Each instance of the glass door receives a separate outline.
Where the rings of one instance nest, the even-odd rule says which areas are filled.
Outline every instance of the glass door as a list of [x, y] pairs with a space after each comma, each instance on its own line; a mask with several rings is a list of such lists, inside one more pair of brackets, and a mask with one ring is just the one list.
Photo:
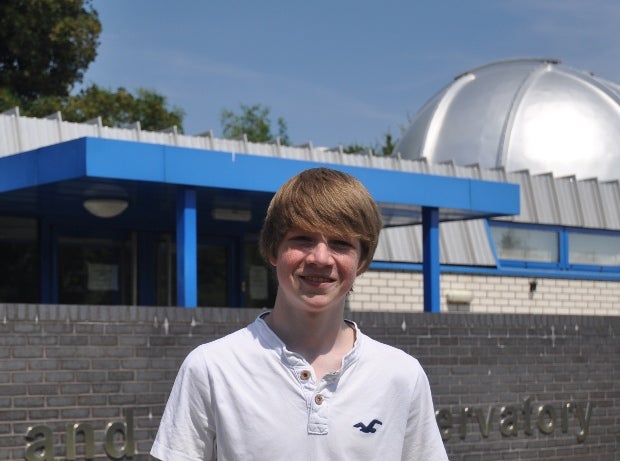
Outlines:
[[131, 239], [98, 238], [65, 236], [59, 236], [57, 246], [58, 302], [62, 304], [130, 305], [134, 303], [134, 295], [135, 291], [132, 274], [133, 247]]
[[257, 239], [251, 239], [244, 242], [244, 259], [243, 264], [244, 268], [243, 295], [243, 303], [244, 307], [264, 308], [271, 309], [274, 305], [277, 289], [277, 280], [273, 267], [265, 262], [260, 254]]
[[[197, 251], [198, 305], [204, 307], [239, 307], [233, 305], [235, 296], [231, 290], [234, 285], [231, 280], [232, 269], [234, 262], [233, 240], [227, 239], [210, 238], [198, 244]], [[176, 282], [176, 246], [170, 235], [162, 235], [157, 244], [156, 259], [156, 279], [155, 294], [156, 304], [162, 306], [176, 306], [177, 287]]]
[[0, 269], [0, 302], [21, 303], [35, 303], [40, 302], [39, 275], [40, 260], [39, 255], [37, 221], [33, 219], [4, 216], [0, 216]]

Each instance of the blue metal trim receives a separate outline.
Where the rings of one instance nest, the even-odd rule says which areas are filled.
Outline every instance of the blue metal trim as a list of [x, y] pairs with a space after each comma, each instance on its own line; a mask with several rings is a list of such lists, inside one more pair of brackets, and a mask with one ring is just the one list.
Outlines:
[[371, 271], [372, 270], [401, 271], [406, 272], [420, 272], [423, 270], [422, 263], [413, 263], [395, 262], [377, 261], [373, 261], [370, 266]]
[[424, 311], [436, 313], [440, 312], [440, 277], [439, 216], [438, 208], [422, 207], [423, 224], [422, 222], [423, 233], [423, 289]]
[[86, 138], [62, 143], [23, 153], [0, 158], [0, 192], [3, 192], [81, 177], [86, 175]]
[[564, 279], [587, 280], [616, 281], [620, 281], [620, 273], [592, 271], [562, 270], [543, 270], [535, 268], [519, 268], [515, 267], [498, 269], [478, 267], [458, 267], [442, 268], [442, 272], [467, 273], [471, 274], [488, 275], [508, 276], [529, 277]]
[[492, 254], [494, 260], [497, 267], [501, 267], [501, 263], [494, 240], [491, 230], [490, 226], [489, 219], [484, 219], [483, 221], [486, 234]]
[[[86, 177], [155, 182], [201, 187], [208, 187], [273, 193], [294, 174], [309, 168], [324, 165], [316, 162], [161, 145], [88, 137], [65, 142], [0, 159], [0, 192]], [[519, 188], [517, 184], [362, 167], [330, 163], [330, 167], [352, 174], [365, 184], [378, 203], [399, 207], [423, 206], [439, 208], [453, 216], [474, 217], [519, 214]], [[257, 175], [255, 171], [270, 171], [269, 175]]]
[[[580, 271], [576, 270], [567, 271], [565, 270], [547, 270], [535, 268], [518, 267], [502, 268], [501, 269], [488, 267], [476, 266], [454, 266], [440, 265], [440, 273], [458, 273], [476, 275], [511, 276], [565, 279], [596, 280], [607, 281], [620, 281], [620, 272], [589, 270]], [[421, 263], [394, 263], [379, 261], [370, 264], [370, 270], [398, 271], [405, 272], [421, 272], [423, 269]]]
[[177, 228], [176, 232], [177, 244], [177, 305], [183, 307], [190, 307], [192, 308], [197, 306], [197, 230], [196, 207], [196, 191], [193, 189], [183, 188], [178, 191], [177, 200]]
[[569, 257], [569, 249], [568, 236], [565, 229], [560, 229], [558, 237], [558, 253], [559, 264], [560, 268], [564, 269], [568, 269]]
[[595, 272], [616, 273], [616, 272], [620, 274], [620, 266], [598, 266], [582, 264], [571, 264], [567, 266], [573, 273], [581, 271]]
[[534, 261], [512, 260], [504, 259], [506, 260], [501, 260], [502, 262], [501, 268], [521, 268], [531, 270], [566, 270], [557, 262], [546, 262]]

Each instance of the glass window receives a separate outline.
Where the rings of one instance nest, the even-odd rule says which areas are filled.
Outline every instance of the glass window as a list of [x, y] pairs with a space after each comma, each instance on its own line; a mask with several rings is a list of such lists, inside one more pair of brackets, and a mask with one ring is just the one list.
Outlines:
[[277, 281], [273, 267], [265, 262], [260, 254], [257, 241], [248, 241], [245, 243], [244, 262], [244, 304], [246, 307], [267, 308], [271, 309], [274, 305], [277, 288]]
[[102, 238], [60, 237], [58, 241], [58, 299], [61, 304], [131, 305], [132, 301], [131, 262], [131, 241]]
[[490, 227], [492, 236], [500, 259], [555, 263], [559, 261], [559, 237], [557, 231], [540, 230], [523, 228], [491, 225]]
[[[198, 244], [197, 253], [197, 302], [199, 306], [220, 307], [229, 307], [229, 273], [228, 269], [229, 251], [229, 245], [226, 241], [221, 243]], [[176, 245], [169, 235], [164, 235], [157, 244], [156, 281], [156, 304], [162, 306], [174, 306], [177, 302]]]
[[229, 306], [228, 293], [228, 246], [225, 244], [198, 244], [198, 251], [197, 267], [198, 277], [198, 305], [202, 306], [219, 307], [225, 307]]
[[612, 235], [600, 235], [587, 233], [569, 232], [569, 264], [580, 264], [604, 266], [620, 266], [620, 236]]
[[171, 236], [167, 234], [162, 236], [157, 243], [156, 264], [156, 278], [155, 293], [156, 305], [161, 306], [172, 306], [176, 304], [176, 249], [175, 245], [171, 240]]
[[40, 303], [39, 276], [39, 266], [37, 220], [31, 219], [2, 216], [0, 220], [0, 251], [2, 263], [0, 267], [0, 302]]

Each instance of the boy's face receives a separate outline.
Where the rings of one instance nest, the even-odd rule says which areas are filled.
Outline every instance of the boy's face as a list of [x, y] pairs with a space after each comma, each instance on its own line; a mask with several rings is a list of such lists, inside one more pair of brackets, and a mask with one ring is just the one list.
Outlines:
[[278, 302], [286, 303], [286, 307], [317, 313], [331, 308], [338, 309], [343, 307], [346, 295], [351, 289], [355, 280], [361, 256], [361, 245], [358, 238], [344, 238], [331, 236], [320, 233], [295, 229], [288, 231], [278, 249], [277, 257], [269, 262], [275, 266], [279, 283]]

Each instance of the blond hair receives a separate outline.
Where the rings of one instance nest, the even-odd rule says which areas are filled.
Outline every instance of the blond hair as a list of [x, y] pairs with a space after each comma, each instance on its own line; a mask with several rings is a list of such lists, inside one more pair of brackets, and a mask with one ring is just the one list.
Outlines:
[[357, 273], [360, 274], [367, 270], [373, 258], [382, 224], [379, 208], [367, 189], [354, 176], [335, 170], [323, 167], [306, 170], [289, 179], [274, 195], [269, 206], [261, 233], [259, 245], [261, 254], [267, 262], [277, 258], [278, 249], [287, 232], [294, 229], [312, 232], [319, 232], [329, 236], [344, 238], [359, 238], [361, 245], [361, 255]]

